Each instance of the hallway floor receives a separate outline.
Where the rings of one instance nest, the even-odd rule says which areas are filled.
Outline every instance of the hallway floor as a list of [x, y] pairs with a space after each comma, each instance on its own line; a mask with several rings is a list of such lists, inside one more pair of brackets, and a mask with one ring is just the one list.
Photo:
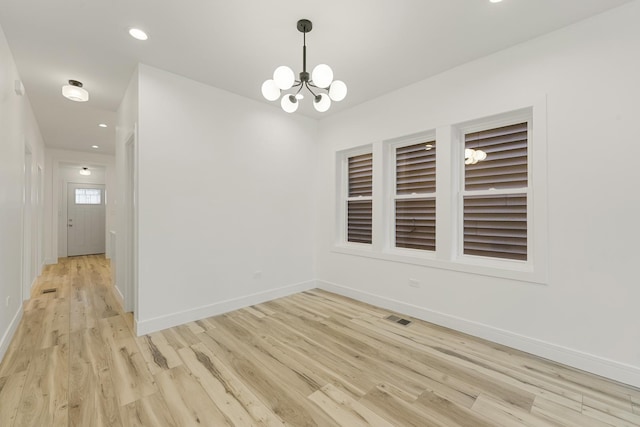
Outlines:
[[496, 426], [640, 426], [640, 390], [414, 319], [406, 327], [387, 318], [394, 313], [317, 289], [136, 338], [132, 333], [132, 315], [123, 313], [112, 294], [109, 263], [102, 255], [61, 259], [58, 265], [48, 266], [38, 282], [19, 327], [0, 368], [0, 427], [98, 426], [324, 426], [443, 426], [491, 427]]

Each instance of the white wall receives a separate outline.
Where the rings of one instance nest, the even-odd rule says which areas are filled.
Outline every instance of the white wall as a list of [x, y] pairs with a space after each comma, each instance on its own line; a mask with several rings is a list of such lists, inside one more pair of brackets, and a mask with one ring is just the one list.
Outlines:
[[[640, 387], [640, 335], [639, 320], [640, 282], [638, 278], [640, 195], [637, 187], [640, 180], [640, 144], [637, 131], [640, 114], [640, 25], [640, 2], [636, 2], [521, 45], [462, 66], [323, 120], [320, 125], [318, 172], [317, 273], [323, 287], [497, 341], [635, 385]], [[547, 103], [549, 260], [550, 268], [547, 286], [345, 254], [334, 252], [336, 151], [507, 111], [515, 106], [531, 104], [546, 95]], [[408, 278], [416, 278], [424, 284], [420, 289], [408, 287]]]
[[251, 100], [141, 64], [139, 71], [138, 181], [139, 223], [139, 303], [137, 317], [138, 333], [159, 329], [294, 292], [314, 286], [314, 245], [315, 187], [313, 170], [315, 166], [317, 123], [311, 119], [283, 114], [280, 109]]
[[[117, 189], [116, 190], [115, 156], [104, 154], [47, 148], [46, 153], [45, 206], [45, 215], [44, 234], [46, 263], [51, 264], [57, 263], [58, 257], [66, 257], [66, 184], [72, 175], [68, 172], [69, 164], [86, 166], [92, 169], [97, 167], [96, 174], [89, 177], [87, 181], [81, 181], [81, 176], [76, 172], [77, 176], [73, 182], [88, 182], [105, 184], [106, 200], [106, 210], [105, 241], [108, 247], [110, 239], [109, 231], [115, 229]], [[96, 179], [103, 181], [98, 183]]]
[[[5, 353], [22, 314], [22, 290], [21, 281], [33, 283], [43, 263], [38, 249], [42, 244], [42, 234], [38, 225], [42, 218], [42, 201], [36, 198], [36, 187], [41, 184], [44, 173], [44, 147], [41, 135], [30, 105], [27, 95], [19, 96], [14, 90], [15, 81], [20, 79], [10, 50], [3, 32], [0, 27], [0, 361]], [[23, 278], [22, 260], [24, 244], [31, 248], [31, 257], [27, 260], [29, 277]], [[30, 177], [32, 191], [26, 204], [23, 203], [25, 192], [25, 166]], [[31, 152], [31, 165], [25, 165], [25, 145]], [[38, 185], [38, 168], [43, 172]], [[28, 213], [27, 220], [23, 222], [23, 211]], [[23, 243], [23, 231], [28, 241]]]

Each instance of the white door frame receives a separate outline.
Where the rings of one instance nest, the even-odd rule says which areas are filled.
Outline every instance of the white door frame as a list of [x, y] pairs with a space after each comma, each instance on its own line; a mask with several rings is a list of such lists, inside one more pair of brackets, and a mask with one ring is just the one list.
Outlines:
[[122, 239], [124, 243], [124, 262], [119, 264], [124, 267], [124, 311], [137, 313], [138, 299], [138, 192], [137, 141], [137, 130], [135, 127], [132, 133], [124, 144], [125, 150], [124, 202], [123, 206], [124, 212], [124, 227]]

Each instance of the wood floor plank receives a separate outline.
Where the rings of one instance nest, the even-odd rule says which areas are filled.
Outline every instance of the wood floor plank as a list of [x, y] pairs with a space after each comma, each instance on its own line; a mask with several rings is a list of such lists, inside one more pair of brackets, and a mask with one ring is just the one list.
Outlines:
[[[293, 426], [332, 426], [330, 419], [314, 405], [310, 404], [305, 398], [314, 391], [313, 387], [306, 387], [301, 383], [302, 379], [295, 380], [297, 387], [292, 388], [288, 382], [283, 381], [281, 373], [285, 372], [280, 368], [276, 371], [267, 368], [261, 363], [265, 360], [265, 356], [258, 360], [254, 359], [255, 352], [250, 355], [245, 351], [246, 347], [240, 346], [221, 331], [220, 324], [217, 328], [202, 335], [203, 343], [226, 365], [235, 371], [242, 380], [253, 392], [259, 395], [268, 408], [286, 423]], [[302, 389], [307, 391], [304, 396], [298, 392]], [[286, 374], [291, 379], [292, 371]]]
[[159, 426], [166, 427], [180, 427], [176, 423], [162, 395], [158, 392], [135, 401], [124, 406], [120, 407], [120, 414], [122, 421], [124, 427], [140, 427]]
[[144, 358], [151, 373], [154, 375], [161, 371], [173, 368], [182, 365], [182, 361], [175, 349], [168, 343], [164, 335], [160, 332], [135, 338], [139, 348]]
[[[194, 354], [197, 361], [215, 378], [222, 384], [226, 392], [230, 394], [241, 403], [257, 425], [262, 425], [272, 427], [283, 426], [285, 422], [281, 419], [264, 404], [256, 394], [252, 392], [246, 384], [241, 380], [239, 376], [219, 359], [215, 355], [204, 343], [200, 343], [189, 348]], [[197, 378], [201, 378], [206, 376], [202, 368], [196, 365], [196, 361], [194, 361], [186, 348], [179, 351], [185, 360], [186, 365], [195, 373]], [[200, 376], [196, 375], [200, 372]]]
[[25, 370], [11, 375], [7, 377], [0, 378], [0, 426], [4, 426], [9, 427], [13, 426], [22, 396], [27, 373]]
[[383, 387], [377, 386], [366, 394], [360, 401], [371, 410], [390, 422], [393, 426], [399, 426], [422, 427], [426, 426], [449, 427], [433, 419], [409, 403], [392, 395]]
[[562, 425], [554, 421], [536, 416], [521, 408], [509, 405], [499, 399], [493, 397], [488, 395], [481, 394], [476, 400], [472, 408], [473, 411], [489, 419], [496, 426], [512, 427], [519, 426], [544, 427], [557, 427]]
[[43, 426], [60, 427], [68, 425], [68, 359], [59, 345], [37, 351], [31, 360], [25, 382], [21, 400], [14, 425], [19, 426]]
[[227, 419], [231, 420], [235, 423], [242, 425], [265, 425], [253, 418], [239, 400], [230, 386], [223, 380], [219, 371], [215, 366], [210, 356], [202, 344], [199, 344], [195, 346], [179, 350], [180, 356], [184, 361], [186, 366], [194, 377], [201, 385], [210, 398]]
[[107, 344], [107, 358], [119, 404], [124, 405], [157, 392], [154, 380], [144, 360], [134, 339], [130, 334], [129, 330], [121, 316], [116, 316], [104, 319], [100, 319], [99, 323], [103, 338]]
[[233, 422], [227, 419], [210, 398], [201, 385], [182, 365], [156, 374], [157, 383], [172, 416], [180, 426], [208, 426], [212, 427], [233, 426]]
[[320, 390], [308, 396], [341, 426], [352, 426], [393, 427], [391, 423], [380, 416], [333, 385], [328, 383]]
[[579, 411], [576, 411], [567, 407], [541, 397], [536, 397], [531, 413], [552, 422], [558, 423], [559, 425], [589, 427], [607, 427], [610, 425], [601, 421], [589, 417], [583, 414]]

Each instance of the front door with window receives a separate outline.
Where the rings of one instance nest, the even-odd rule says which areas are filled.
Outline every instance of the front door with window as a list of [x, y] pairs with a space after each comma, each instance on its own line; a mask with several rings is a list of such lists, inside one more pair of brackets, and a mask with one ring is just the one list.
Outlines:
[[74, 256], [105, 253], [105, 211], [104, 186], [95, 184], [82, 184], [68, 183], [67, 235], [67, 256]]

